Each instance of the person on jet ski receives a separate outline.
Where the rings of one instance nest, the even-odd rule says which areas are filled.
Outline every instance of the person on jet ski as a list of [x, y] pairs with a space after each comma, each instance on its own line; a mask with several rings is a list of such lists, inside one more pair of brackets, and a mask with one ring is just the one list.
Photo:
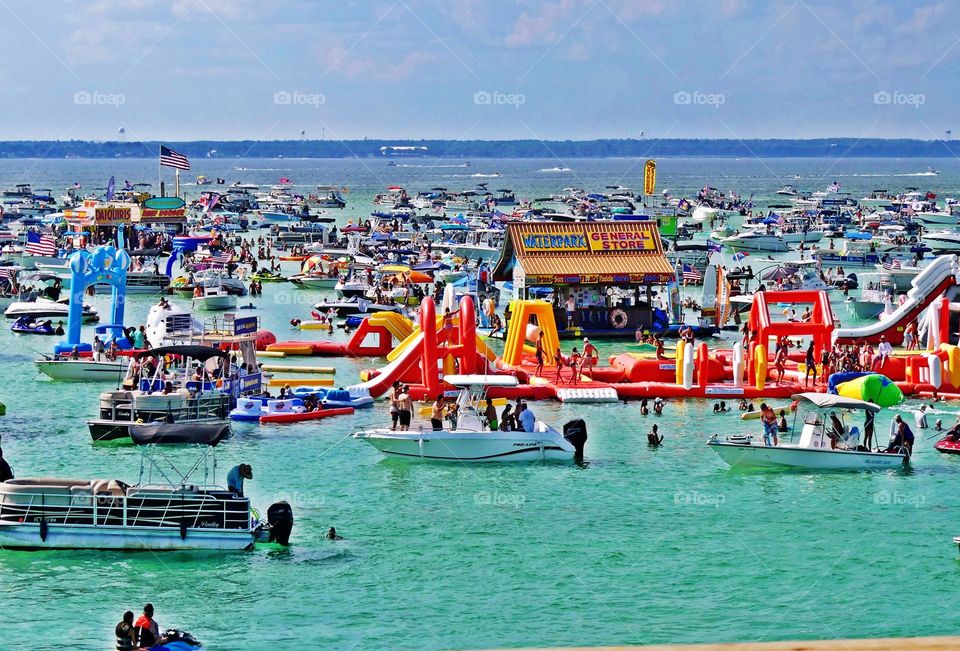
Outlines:
[[138, 641], [138, 646], [148, 648], [154, 645], [160, 635], [160, 628], [158, 623], [153, 619], [154, 609], [152, 603], [148, 603], [144, 606], [143, 613], [137, 620], [135, 625]]

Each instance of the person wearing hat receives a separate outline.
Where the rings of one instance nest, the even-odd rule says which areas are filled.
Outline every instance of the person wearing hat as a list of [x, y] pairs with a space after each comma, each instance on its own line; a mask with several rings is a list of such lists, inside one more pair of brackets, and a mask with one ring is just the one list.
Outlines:
[[231, 469], [227, 476], [227, 480], [228, 490], [240, 497], [244, 497], [243, 489], [244, 479], [253, 479], [252, 467], [248, 464], [239, 464]]
[[886, 361], [893, 353], [893, 348], [884, 335], [881, 335], [879, 344], [877, 348], [878, 355], [879, 369], [882, 369]]
[[596, 365], [598, 360], [598, 350], [590, 343], [589, 338], [584, 337], [583, 342], [584, 343], [582, 360], [578, 370], [578, 380], [581, 379], [583, 367], [592, 367]]

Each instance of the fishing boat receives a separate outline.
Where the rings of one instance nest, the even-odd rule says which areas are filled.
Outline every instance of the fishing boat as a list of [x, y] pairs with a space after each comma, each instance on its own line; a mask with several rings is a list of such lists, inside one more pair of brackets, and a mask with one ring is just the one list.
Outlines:
[[450, 375], [444, 377], [445, 382], [460, 389], [456, 399], [457, 411], [456, 423], [451, 427], [440, 430], [395, 431], [388, 428], [369, 429], [356, 432], [353, 436], [368, 443], [388, 456], [417, 460], [466, 462], [571, 460], [581, 457], [587, 437], [586, 427], [581, 419], [567, 422], [562, 433], [537, 420], [533, 432], [503, 432], [491, 429], [479, 408], [486, 401], [489, 387], [516, 387], [519, 381], [514, 376]]
[[[167, 551], [184, 550], [237, 551], [251, 549], [258, 543], [274, 542], [288, 546], [294, 513], [287, 502], [271, 504], [264, 522], [251, 508], [250, 499], [213, 483], [216, 476], [216, 447], [229, 432], [228, 426], [208, 430], [162, 424], [137, 426], [130, 434], [142, 452], [138, 482], [132, 485], [118, 479], [19, 478], [0, 483], [0, 549], [74, 549]], [[201, 455], [186, 472], [179, 470], [161, 448], [172, 445], [196, 447]]]
[[[882, 409], [878, 405], [858, 399], [829, 394], [803, 393], [792, 396], [799, 404], [795, 414], [794, 431], [799, 417], [803, 412], [802, 429], [797, 443], [780, 443], [776, 445], [766, 445], [761, 441], [754, 441], [752, 436], [738, 435], [724, 437], [714, 434], [706, 443], [731, 467], [768, 468], [801, 468], [819, 470], [840, 470], [893, 469], [905, 466], [909, 461], [909, 452], [902, 448], [890, 452], [877, 448], [870, 450], [860, 444], [860, 429], [856, 426], [848, 426], [844, 419], [850, 412], [864, 414], [865, 422], [872, 422], [873, 416]], [[834, 414], [843, 426], [838, 432], [831, 424]]]
[[[99, 417], [86, 422], [93, 441], [110, 441], [129, 437], [133, 425], [159, 421], [169, 423], [198, 423], [225, 422], [232, 405], [231, 382], [227, 379], [213, 377], [221, 359], [225, 361], [230, 354], [220, 349], [201, 345], [169, 345], [136, 353], [133, 357], [140, 365], [150, 358], [161, 360], [166, 356], [174, 356], [182, 361], [181, 367], [166, 372], [163, 363], [156, 363], [153, 373], [147, 373], [133, 364], [124, 380], [125, 386], [118, 390], [104, 392], [99, 395]], [[200, 379], [194, 379], [199, 373]]]

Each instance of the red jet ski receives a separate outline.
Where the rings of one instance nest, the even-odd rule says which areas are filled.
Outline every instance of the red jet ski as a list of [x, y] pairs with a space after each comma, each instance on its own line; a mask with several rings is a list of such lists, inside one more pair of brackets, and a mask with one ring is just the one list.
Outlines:
[[934, 447], [938, 452], [950, 454], [960, 454], [960, 438], [952, 434], [948, 434], [934, 445]]

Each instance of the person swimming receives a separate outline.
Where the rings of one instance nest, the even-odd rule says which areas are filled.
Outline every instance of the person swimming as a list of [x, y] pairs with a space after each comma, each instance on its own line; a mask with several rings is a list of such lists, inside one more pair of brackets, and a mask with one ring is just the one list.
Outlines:
[[664, 436], [658, 433], [658, 425], [654, 424], [650, 430], [647, 435], [648, 445], [653, 447], [657, 447], [661, 445], [664, 439]]

